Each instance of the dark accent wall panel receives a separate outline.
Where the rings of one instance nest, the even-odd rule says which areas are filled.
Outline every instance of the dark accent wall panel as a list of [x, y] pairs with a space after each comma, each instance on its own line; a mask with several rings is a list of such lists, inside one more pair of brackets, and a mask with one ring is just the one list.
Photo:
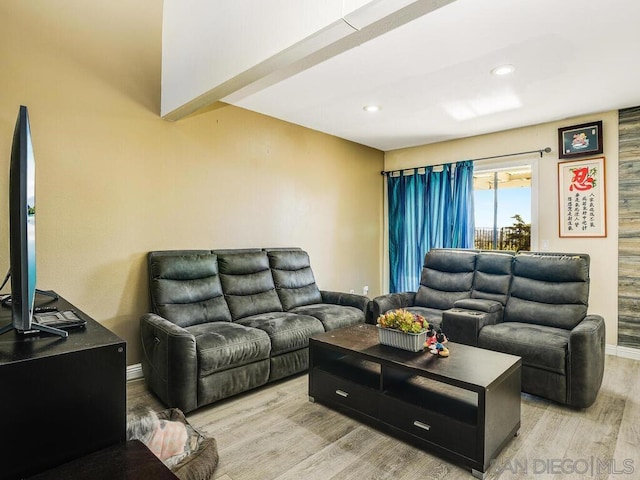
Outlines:
[[619, 269], [618, 280], [619, 285], [618, 302], [618, 346], [640, 348], [640, 106], [619, 111], [619, 240], [618, 265]]

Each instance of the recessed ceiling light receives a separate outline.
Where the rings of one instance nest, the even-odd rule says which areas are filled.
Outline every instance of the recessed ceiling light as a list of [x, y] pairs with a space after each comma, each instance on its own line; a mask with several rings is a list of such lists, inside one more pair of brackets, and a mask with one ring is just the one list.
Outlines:
[[501, 65], [493, 68], [490, 72], [492, 75], [497, 76], [501, 76], [508, 75], [514, 72], [515, 70], [515, 66], [511, 64], [504, 64], [506, 65]]
[[365, 105], [362, 109], [368, 112], [377, 112], [381, 110], [381, 107], [378, 105]]

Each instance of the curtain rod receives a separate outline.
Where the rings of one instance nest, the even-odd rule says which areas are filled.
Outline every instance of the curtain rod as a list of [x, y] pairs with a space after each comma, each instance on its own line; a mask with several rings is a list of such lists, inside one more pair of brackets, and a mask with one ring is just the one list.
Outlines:
[[[498, 155], [465, 160], [468, 161], [478, 161], [499, 158], [528, 154], [533, 153], [539, 153], [542, 159], [543, 153], [549, 153], [552, 151], [550, 147], [545, 148], [536, 150], [521, 152], [505, 154]], [[424, 166], [420, 167], [411, 167], [397, 170], [389, 171], [381, 171], [381, 175], [388, 175], [392, 173], [408, 170], [416, 168], [425, 168], [428, 166]], [[428, 165], [431, 166], [441, 166], [442, 164], [437, 165]]]

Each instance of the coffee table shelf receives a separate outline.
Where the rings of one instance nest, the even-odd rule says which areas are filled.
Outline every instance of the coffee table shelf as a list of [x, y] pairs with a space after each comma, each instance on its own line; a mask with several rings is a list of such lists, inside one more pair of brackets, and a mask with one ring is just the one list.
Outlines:
[[356, 325], [314, 336], [310, 340], [309, 396], [312, 401], [317, 401], [433, 453], [441, 455], [470, 468], [475, 476], [483, 479], [491, 461], [518, 431], [520, 423], [521, 358], [465, 345], [450, 344], [451, 357], [440, 358], [427, 353], [413, 353], [379, 344], [377, 329], [371, 325]]

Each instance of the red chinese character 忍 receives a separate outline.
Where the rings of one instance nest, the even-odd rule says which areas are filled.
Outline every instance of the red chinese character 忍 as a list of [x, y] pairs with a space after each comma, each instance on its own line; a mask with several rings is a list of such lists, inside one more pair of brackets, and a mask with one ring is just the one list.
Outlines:
[[579, 191], [584, 191], [589, 190], [595, 186], [595, 178], [594, 180], [595, 169], [592, 169], [590, 172], [588, 167], [584, 167], [580, 168], [572, 169], [573, 176], [569, 190], [572, 191], [576, 190]]

